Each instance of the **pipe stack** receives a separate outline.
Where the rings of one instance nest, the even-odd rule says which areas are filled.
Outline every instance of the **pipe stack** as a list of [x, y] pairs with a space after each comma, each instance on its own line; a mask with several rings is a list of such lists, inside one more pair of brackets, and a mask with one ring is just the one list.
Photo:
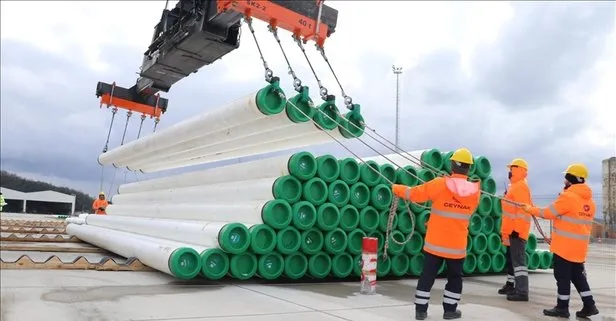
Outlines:
[[[180, 278], [202, 277], [215, 280], [226, 277], [245, 280], [255, 277], [271, 280], [283, 277], [289, 279], [309, 278], [313, 279], [358, 277], [360, 273], [361, 244], [364, 236], [378, 237], [379, 241], [377, 276], [419, 276], [423, 267], [422, 249], [426, 223], [430, 214], [430, 204], [410, 204], [408, 210], [404, 201], [400, 203], [393, 224], [392, 238], [402, 241], [412, 234], [410, 242], [403, 246], [390, 241], [387, 260], [383, 255], [389, 210], [393, 198], [389, 181], [415, 186], [420, 181], [396, 166], [401, 166], [424, 180], [435, 179], [433, 172], [400, 155], [367, 158], [365, 163], [352, 158], [338, 159], [329, 154], [317, 156], [304, 150], [293, 154], [121, 185], [105, 216], [87, 215], [69, 220], [68, 233], [124, 256], [134, 256], [156, 269]], [[503, 273], [505, 266], [504, 248], [500, 238], [501, 201], [484, 195], [469, 225], [468, 255], [464, 265], [464, 274]], [[536, 239], [532, 235], [527, 250], [529, 269], [546, 269], [551, 267], [551, 252], [536, 251]], [[432, 149], [410, 153], [436, 170], [447, 172], [448, 154]], [[472, 174], [482, 181], [482, 190], [495, 189], [488, 159], [478, 156]], [[445, 274], [446, 268], [444, 264], [438, 274]]]

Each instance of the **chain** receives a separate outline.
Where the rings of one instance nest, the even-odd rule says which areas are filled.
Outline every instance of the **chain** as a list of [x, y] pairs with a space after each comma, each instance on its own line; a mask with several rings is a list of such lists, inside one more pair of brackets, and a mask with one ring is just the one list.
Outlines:
[[107, 137], [102, 153], [106, 153], [108, 149], [108, 146], [113, 125], [116, 113], [118, 112], [118, 108], [117, 107], [113, 107], [112, 110], [112, 115], [111, 122], [109, 128]]
[[304, 47], [302, 41], [299, 36], [293, 34], [293, 38], [296, 43], [297, 43], [299, 48], [301, 49], [304, 56], [317, 82], [319, 87], [320, 97], [321, 95], [322, 100], [328, 100], [328, 91], [323, 85], [311, 63], [309, 57], [308, 57]]
[[298, 91], [296, 92], [301, 92], [302, 87], [302, 83], [301, 81], [296, 75], [292, 67], [283, 47], [277, 32], [277, 28], [272, 26], [273, 25], [268, 25], [268, 28], [270, 32], [274, 35], [274, 37], [278, 44], [286, 62], [288, 67], [288, 74], [292, 76], [293, 78], [293, 84], [294, 90]]
[[157, 126], [160, 121], [159, 117], [158, 119], [157, 117], [154, 122], [153, 133], [155, 133], [157, 128]]
[[252, 18], [250, 17], [245, 17], [245, 20], [251, 32], [258, 50], [260, 57], [261, 61], [262, 60], [265, 71], [265, 79], [266, 81], [271, 83], [273, 80], [273, 72], [268, 66], [268, 64], [265, 59], [257, 39], [254, 29], [252, 25]]
[[344, 99], [345, 106], [350, 110], [354, 109], [353, 108], [353, 102], [351, 97], [347, 95], [346, 94], [342, 85], [326, 55], [323, 47], [318, 45], [316, 45], [317, 50], [321, 53], [321, 55], [324, 59], [333, 75], [341, 90], [341, 93]]

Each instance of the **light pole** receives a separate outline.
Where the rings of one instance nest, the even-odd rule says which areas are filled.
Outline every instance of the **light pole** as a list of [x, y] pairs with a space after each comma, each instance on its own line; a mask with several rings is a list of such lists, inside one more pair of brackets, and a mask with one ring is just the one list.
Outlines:
[[402, 67], [397, 67], [394, 65], [392, 65], [392, 69], [394, 73], [396, 76], [396, 111], [395, 134], [395, 141], [396, 149], [400, 151], [399, 136], [399, 126], [400, 114], [399, 116], [400, 110], [399, 111], [400, 105], [400, 76], [402, 73]]

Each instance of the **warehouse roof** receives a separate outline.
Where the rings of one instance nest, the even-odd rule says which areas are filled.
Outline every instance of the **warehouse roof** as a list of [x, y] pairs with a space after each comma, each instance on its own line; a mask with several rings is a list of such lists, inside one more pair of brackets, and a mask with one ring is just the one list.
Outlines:
[[38, 201], [44, 202], [65, 203], [75, 203], [76, 195], [71, 195], [49, 190], [44, 191], [32, 192], [23, 192], [2, 187], [0, 187], [0, 191], [3, 195], [5, 199], [10, 200], [15, 200]]

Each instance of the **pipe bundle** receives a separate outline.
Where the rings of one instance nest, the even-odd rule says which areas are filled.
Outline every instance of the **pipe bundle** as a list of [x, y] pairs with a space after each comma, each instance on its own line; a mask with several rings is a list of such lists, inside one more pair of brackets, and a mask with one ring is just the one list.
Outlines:
[[[420, 182], [415, 175], [426, 181], [436, 178], [433, 172], [408, 160], [408, 156], [392, 155], [370, 158], [364, 163], [352, 158], [338, 159], [331, 155], [316, 156], [305, 151], [287, 155], [121, 185], [107, 210], [108, 216], [87, 215], [69, 220], [68, 233], [123, 256], [138, 257], [144, 264], [179, 278], [203, 277], [216, 280], [227, 276], [242, 280], [257, 277], [270, 280], [281, 278], [298, 279], [306, 277], [313, 279], [359, 277], [363, 236], [379, 238], [378, 276], [418, 276], [423, 268], [423, 246], [426, 224], [430, 214], [430, 204], [410, 204], [411, 219], [404, 201], [399, 204], [390, 236], [401, 242], [411, 235], [411, 241], [401, 246], [390, 240], [387, 260], [383, 255], [390, 206], [393, 198], [389, 181], [415, 186]], [[464, 274], [503, 273], [505, 266], [504, 248], [500, 238], [500, 218], [502, 214], [499, 200], [483, 195], [469, 226], [468, 255], [464, 265]], [[448, 153], [430, 149], [410, 153], [435, 170], [448, 172]], [[536, 243], [529, 239], [527, 250], [529, 269], [551, 268], [551, 252], [536, 251]], [[473, 175], [482, 181], [482, 189], [491, 192], [495, 189], [488, 158], [477, 157]], [[414, 174], [410, 175], [395, 165], [399, 165]], [[438, 274], [445, 274], [446, 268], [444, 264]]]
[[132, 171], [152, 172], [214, 162], [331, 142], [334, 138], [340, 140], [362, 136], [364, 127], [363, 119], [357, 110], [341, 116], [333, 101], [328, 101], [315, 108], [306, 88], [298, 95], [288, 100], [275, 81], [267, 86], [232, 102], [228, 105], [199, 115], [101, 154], [98, 159], [101, 165], [113, 165], [117, 167], [125, 167]]

